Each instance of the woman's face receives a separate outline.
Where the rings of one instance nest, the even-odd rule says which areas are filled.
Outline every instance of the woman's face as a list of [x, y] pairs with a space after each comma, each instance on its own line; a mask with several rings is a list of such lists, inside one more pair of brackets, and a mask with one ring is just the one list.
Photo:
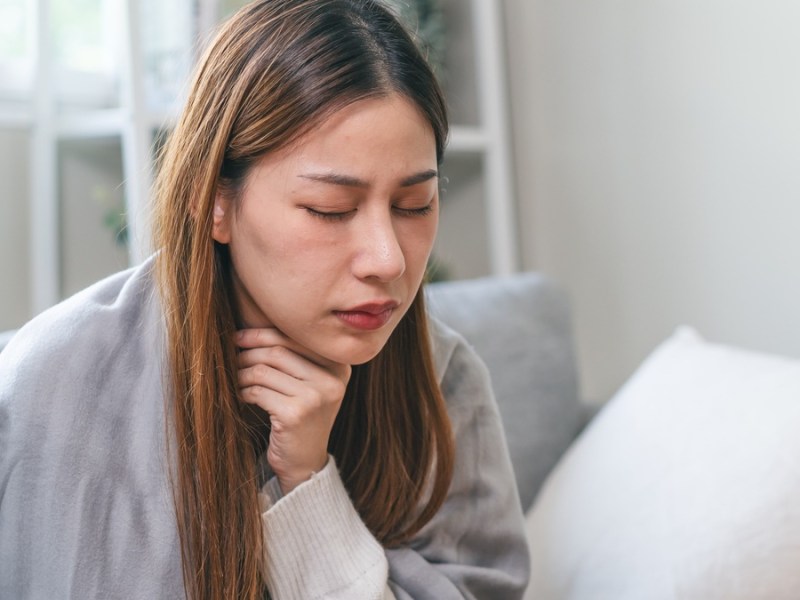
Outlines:
[[213, 238], [229, 246], [234, 270], [234, 293], [246, 328], [274, 326], [298, 343], [330, 360], [351, 365], [366, 362], [377, 354], [410, 305], [420, 285], [435, 236], [438, 220], [438, 178], [434, 132], [414, 104], [398, 94], [360, 101], [338, 111], [290, 147], [264, 157], [251, 169], [237, 203], [220, 195], [215, 206]]

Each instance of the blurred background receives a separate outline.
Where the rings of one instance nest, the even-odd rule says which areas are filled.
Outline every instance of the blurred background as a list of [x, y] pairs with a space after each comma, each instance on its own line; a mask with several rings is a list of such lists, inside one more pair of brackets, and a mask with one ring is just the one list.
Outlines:
[[[438, 277], [459, 279], [536, 269], [559, 281], [571, 297], [584, 400], [600, 404], [610, 397], [649, 352], [679, 324], [691, 324], [709, 339], [800, 358], [800, 38], [800, 4], [791, 0], [395, 0], [406, 19], [418, 30], [446, 88], [454, 129], [446, 160], [442, 222], [435, 254]], [[106, 275], [141, 260], [149, 252], [146, 211], [154, 145], [166, 134], [183, 101], [187, 76], [210, 31], [245, 0], [0, 0], [0, 330], [15, 329], [41, 310]]]

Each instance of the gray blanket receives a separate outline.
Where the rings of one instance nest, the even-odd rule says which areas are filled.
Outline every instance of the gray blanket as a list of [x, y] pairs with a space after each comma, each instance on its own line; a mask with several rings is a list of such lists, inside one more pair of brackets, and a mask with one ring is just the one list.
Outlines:
[[[184, 598], [179, 546], [166, 461], [163, 381], [164, 329], [152, 278], [152, 259], [138, 267], [106, 279], [40, 315], [25, 326], [0, 355], [0, 599], [105, 598]], [[398, 598], [434, 599], [463, 598], [519, 599], [527, 579], [528, 563], [519, 501], [500, 423], [483, 366], [461, 337], [438, 323], [433, 328], [437, 366], [457, 439], [458, 456], [452, 489], [443, 508], [407, 548], [387, 551], [392, 589]]]

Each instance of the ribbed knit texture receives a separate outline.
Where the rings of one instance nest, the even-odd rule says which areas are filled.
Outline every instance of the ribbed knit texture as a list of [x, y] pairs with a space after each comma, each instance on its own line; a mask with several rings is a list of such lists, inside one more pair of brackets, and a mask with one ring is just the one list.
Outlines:
[[329, 457], [326, 467], [288, 494], [278, 499], [280, 489], [274, 478], [262, 488], [262, 506], [269, 508], [262, 515], [267, 550], [265, 554], [265, 578], [272, 597], [278, 600], [311, 600], [323, 598], [333, 600], [382, 600], [395, 597], [387, 587], [388, 564], [383, 548], [362, 522], [350, 499], [338, 473], [333, 457]]

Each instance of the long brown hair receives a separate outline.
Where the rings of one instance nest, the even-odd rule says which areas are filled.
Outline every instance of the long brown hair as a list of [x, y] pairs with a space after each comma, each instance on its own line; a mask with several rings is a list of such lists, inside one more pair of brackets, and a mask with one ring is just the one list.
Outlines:
[[[259, 442], [248, 426], [237, 392], [236, 353], [232, 337], [237, 322], [230, 286], [231, 266], [226, 248], [211, 240], [212, 212], [217, 192], [237, 197], [253, 164], [263, 155], [287, 146], [335, 111], [361, 99], [399, 93], [413, 101], [433, 127], [440, 162], [449, 130], [441, 89], [412, 38], [377, 0], [260, 0], [245, 7], [223, 26], [198, 65], [183, 114], [165, 146], [156, 189], [155, 234], [159, 287], [164, 307], [167, 334], [171, 453], [175, 458], [174, 492], [186, 595], [195, 600], [258, 598], [265, 592], [260, 569], [264, 544], [255, 481]], [[369, 529], [386, 547], [404, 543], [428, 521], [443, 503], [452, 477], [454, 445], [443, 397], [435, 379], [422, 292], [418, 291], [414, 302], [378, 356], [366, 364], [355, 367], [328, 444], [354, 504]]]

